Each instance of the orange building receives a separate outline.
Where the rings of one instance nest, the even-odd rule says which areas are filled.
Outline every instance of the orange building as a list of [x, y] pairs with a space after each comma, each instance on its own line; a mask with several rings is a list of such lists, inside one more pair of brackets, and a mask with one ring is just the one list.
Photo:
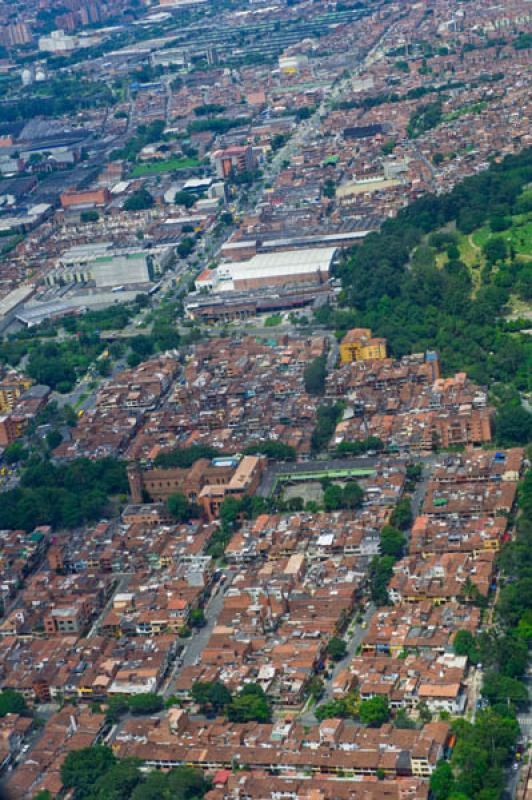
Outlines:
[[60, 198], [62, 207], [68, 209], [79, 207], [84, 208], [100, 206], [104, 206], [110, 201], [111, 196], [107, 188], [100, 188], [100, 189], [81, 191], [68, 191], [62, 194]]

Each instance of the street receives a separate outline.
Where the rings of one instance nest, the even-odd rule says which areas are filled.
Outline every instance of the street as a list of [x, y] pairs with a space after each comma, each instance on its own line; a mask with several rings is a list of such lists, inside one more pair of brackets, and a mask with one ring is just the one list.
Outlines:
[[206, 621], [206, 625], [194, 633], [186, 643], [180, 658], [173, 669], [163, 692], [164, 697], [172, 696], [174, 690], [175, 680], [183, 668], [195, 665], [209, 640], [223, 606], [224, 597], [232, 582], [235, 572], [226, 569], [227, 578], [224, 584], [218, 583], [214, 584], [215, 592], [210, 597], [204, 610]]

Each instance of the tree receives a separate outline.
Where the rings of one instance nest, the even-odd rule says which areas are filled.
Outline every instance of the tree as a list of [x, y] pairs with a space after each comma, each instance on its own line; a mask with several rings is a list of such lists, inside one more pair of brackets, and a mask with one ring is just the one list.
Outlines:
[[404, 552], [406, 541], [405, 537], [400, 530], [390, 525], [386, 525], [381, 529], [380, 544], [381, 554], [387, 556], [392, 556], [396, 559], [401, 558]]
[[342, 507], [350, 509], [361, 507], [364, 497], [364, 491], [356, 481], [348, 481], [345, 485], [342, 492]]
[[338, 484], [332, 484], [326, 488], [324, 493], [323, 500], [325, 510], [329, 512], [342, 508], [342, 500], [343, 496], [342, 489]]
[[484, 245], [482, 249], [486, 259], [489, 264], [493, 265], [505, 259], [507, 255], [507, 249], [506, 242], [501, 237], [494, 237], [489, 239]]
[[346, 644], [342, 638], [336, 637], [332, 637], [329, 641], [326, 649], [329, 656], [335, 661], [339, 661], [344, 658], [347, 652], [347, 648]]
[[62, 436], [60, 432], [56, 429], [52, 429], [47, 433], [46, 438], [47, 444], [51, 451], [60, 445], [62, 441]]
[[409, 498], [402, 498], [395, 507], [390, 519], [391, 525], [401, 530], [406, 530], [411, 527], [413, 520], [413, 515]]
[[83, 800], [91, 795], [94, 786], [100, 778], [106, 774], [116, 763], [116, 759], [111, 748], [100, 745], [88, 747], [79, 750], [75, 750], [68, 753], [61, 767], [61, 780], [65, 789], [73, 789], [77, 800]]
[[232, 702], [228, 705], [226, 710], [228, 719], [233, 722], [244, 722], [253, 721], [265, 723], [271, 721], [271, 708], [267, 698], [261, 686], [257, 684], [246, 684], [237, 696], [233, 698]]
[[190, 255], [194, 249], [195, 244], [192, 238], [187, 236], [180, 242], [176, 249], [179, 256], [184, 259]]
[[430, 787], [434, 800], [448, 800], [454, 786], [454, 778], [452, 769], [449, 763], [445, 761], [441, 761], [437, 765], [432, 774], [430, 780]]
[[127, 758], [117, 762], [96, 781], [90, 795], [90, 800], [129, 800], [134, 789], [142, 781], [142, 774], [139, 769], [140, 762], [135, 759]]
[[163, 698], [159, 695], [148, 693], [129, 696], [128, 701], [128, 706], [132, 714], [137, 715], [152, 714], [161, 711], [164, 706]]
[[379, 727], [387, 721], [390, 717], [390, 711], [388, 703], [388, 698], [385, 696], [376, 696], [360, 703], [359, 712], [360, 721], [372, 727]]
[[192, 193], [185, 191], [178, 191], [175, 196], [174, 201], [176, 205], [181, 205], [188, 209], [192, 207], [195, 203], [198, 197]]
[[225, 709], [232, 701], [232, 695], [224, 684], [220, 681], [208, 682], [195, 681], [192, 686], [191, 693], [194, 701], [200, 705], [202, 711], [209, 711], [219, 712]]
[[521, 406], [503, 406], [497, 413], [494, 421], [495, 429], [495, 434], [497, 442], [500, 446], [509, 446], [524, 445], [532, 440], [532, 414]]
[[17, 441], [14, 441], [5, 448], [3, 456], [6, 463], [11, 464], [24, 461], [28, 458], [28, 453], [21, 442]]
[[307, 365], [304, 371], [304, 380], [305, 390], [308, 394], [315, 395], [320, 395], [324, 394], [326, 374], [326, 362], [325, 357], [319, 356]]
[[17, 714], [25, 714], [28, 710], [24, 697], [19, 693], [11, 689], [5, 689], [0, 692], [0, 719], [10, 713]]
[[191, 610], [189, 617], [189, 623], [192, 628], [200, 628], [205, 627], [206, 623], [207, 623], [203, 609], [199, 608]]
[[110, 722], [114, 724], [127, 712], [129, 707], [127, 698], [123, 695], [114, 695], [108, 698], [107, 703], [106, 719]]
[[513, 703], [518, 706], [524, 706], [528, 701], [528, 693], [526, 687], [519, 681], [513, 678], [502, 675], [495, 672], [489, 672], [484, 675], [482, 689], [482, 693], [490, 702], [493, 705], [497, 703]]
[[99, 214], [97, 210], [93, 209], [89, 209], [81, 212], [80, 217], [81, 222], [97, 222], [99, 218]]
[[148, 190], [142, 187], [127, 198], [123, 205], [124, 210], [129, 211], [139, 211], [151, 208], [154, 204], [154, 199]]
[[187, 499], [182, 493], [174, 493], [167, 498], [167, 510], [176, 522], [185, 522], [190, 520], [192, 508]]
[[466, 655], [472, 663], [476, 663], [478, 660], [478, 653], [474, 637], [469, 630], [459, 630], [456, 634], [453, 641], [453, 647], [455, 654], [461, 656]]

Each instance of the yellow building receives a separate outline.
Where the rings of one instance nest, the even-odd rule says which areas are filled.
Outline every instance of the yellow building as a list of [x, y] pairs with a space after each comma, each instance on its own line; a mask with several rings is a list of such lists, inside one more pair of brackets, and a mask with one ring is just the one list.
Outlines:
[[8, 412], [12, 410], [18, 399], [32, 384], [32, 379], [14, 372], [8, 374], [0, 383], [0, 413]]
[[379, 360], [387, 358], [386, 339], [373, 337], [371, 329], [361, 328], [354, 328], [346, 333], [339, 346], [341, 363], [346, 364], [358, 361], [362, 361]]

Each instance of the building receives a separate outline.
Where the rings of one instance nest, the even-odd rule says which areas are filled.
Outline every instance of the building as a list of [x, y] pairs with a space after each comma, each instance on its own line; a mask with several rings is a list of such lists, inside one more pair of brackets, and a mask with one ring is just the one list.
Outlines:
[[209, 288], [213, 291], [247, 291], [264, 287], [281, 286], [298, 283], [313, 283], [322, 284], [327, 281], [336, 249], [330, 248], [312, 248], [297, 250], [287, 250], [283, 252], [258, 254], [246, 261], [234, 261], [220, 264], [215, 270], [205, 271], [201, 274], [196, 282], [196, 289]]
[[181, 468], [151, 469], [142, 470], [136, 462], [128, 466], [128, 477], [132, 502], [137, 505], [141, 504], [147, 494], [153, 501], [165, 501], [173, 494], [183, 494], [190, 503], [198, 503], [207, 519], [214, 519], [218, 514], [220, 506], [226, 496], [231, 496], [239, 499], [244, 496], [253, 494], [259, 485], [265, 463], [263, 458], [252, 456], [244, 456], [240, 461], [232, 457], [211, 460], [199, 459], [188, 469]]
[[28, 377], [20, 374], [13, 371], [7, 374], [0, 382], [0, 412], [7, 412], [13, 409], [17, 401], [21, 396], [32, 384], [32, 380]]
[[101, 188], [84, 191], [68, 191], [60, 195], [60, 199], [62, 207], [67, 210], [80, 210], [84, 209], [104, 206], [110, 201], [111, 197], [110, 192], [105, 188]]
[[212, 155], [212, 159], [214, 164], [217, 176], [221, 178], [227, 178], [231, 172], [251, 172], [255, 166], [255, 160], [253, 154], [253, 148], [249, 145], [233, 146], [223, 149], [216, 150]]
[[64, 30], [55, 30], [48, 35], [40, 37], [38, 43], [39, 50], [43, 52], [47, 52], [63, 54], [71, 52], [77, 49], [79, 45], [79, 40], [77, 36], [70, 36], [65, 34]]
[[342, 340], [339, 347], [341, 363], [346, 364], [356, 361], [366, 361], [386, 359], [387, 355], [385, 339], [372, 337], [371, 329], [359, 328], [349, 330]]

